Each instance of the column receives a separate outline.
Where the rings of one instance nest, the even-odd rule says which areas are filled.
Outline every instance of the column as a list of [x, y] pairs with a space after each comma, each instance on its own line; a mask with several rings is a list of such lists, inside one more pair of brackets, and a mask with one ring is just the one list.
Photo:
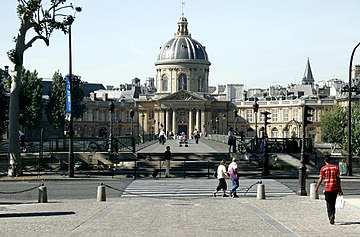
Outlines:
[[202, 128], [200, 126], [200, 110], [198, 109], [196, 109], [196, 117], [195, 126], [198, 131], [199, 132], [200, 132]]
[[166, 110], [164, 111], [165, 115], [165, 121], [166, 123], [165, 128], [165, 132], [168, 137], [171, 127], [171, 125], [169, 116], [169, 112], [171, 111], [168, 110]]
[[175, 135], [177, 131], [176, 124], [176, 111], [177, 110], [173, 109], [172, 118], [172, 130], [174, 133]]
[[190, 138], [191, 134], [191, 133], [193, 129], [192, 115], [192, 111], [190, 108], [189, 112], [189, 116], [188, 131], [188, 135]]
[[201, 119], [200, 117], [201, 123], [200, 121], [201, 127], [202, 125], [201, 131], [203, 134], [207, 131], [206, 122], [207, 122], [205, 118], [205, 109], [202, 109], [201, 112]]

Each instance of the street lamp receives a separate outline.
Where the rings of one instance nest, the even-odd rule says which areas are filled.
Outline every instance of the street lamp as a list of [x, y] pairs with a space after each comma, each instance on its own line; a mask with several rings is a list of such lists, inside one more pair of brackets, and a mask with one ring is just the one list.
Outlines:
[[68, 88], [70, 96], [69, 97], [70, 110], [69, 119], [69, 144], [68, 165], [68, 176], [70, 177], [74, 177], [74, 162], [73, 143], [73, 138], [74, 134], [73, 125], [73, 119], [71, 107], [72, 101], [71, 95], [72, 89], [72, 77], [73, 79], [72, 72], [72, 36], [71, 32], [72, 25], [75, 19], [75, 16], [76, 12], [81, 12], [82, 8], [80, 7], [76, 7], [75, 10], [73, 17], [72, 15], [67, 16], [67, 19], [69, 27], [68, 33], [69, 35], [69, 83]]
[[113, 148], [112, 145], [113, 145], [112, 141], [113, 143], [112, 135], [113, 137], [113, 126], [112, 122], [113, 118], [114, 106], [113, 100], [109, 105], [109, 110], [110, 114], [109, 112], [110, 119], [109, 117], [110, 125], [110, 129], [109, 142], [109, 146], [108, 151], [111, 152], [112, 152]]
[[144, 128], [144, 124], [145, 114], [143, 113], [141, 114], [142, 124], [142, 134], [143, 144], [145, 142], [144, 139], [144, 135], [145, 131]]
[[351, 55], [349, 67], [349, 71], [348, 94], [348, 163], [348, 176], [352, 176], [352, 146], [351, 127], [351, 122], [352, 124], [351, 117], [351, 100], [352, 92], [353, 92], [355, 88], [352, 88], [352, 65], [354, 54], [356, 50], [360, 45], [360, 43], [358, 43], [353, 50]]
[[133, 134], [133, 125], [134, 111], [132, 108], [129, 113], [131, 121], [131, 140], [132, 146], [132, 150], [135, 154], [135, 140]]
[[257, 102], [257, 98], [255, 98], [255, 101], [253, 105], [253, 109], [255, 118], [255, 144], [257, 150], [258, 146], [258, 141], [257, 134], [258, 136], [257, 123], [257, 115], [259, 107], [259, 104]]

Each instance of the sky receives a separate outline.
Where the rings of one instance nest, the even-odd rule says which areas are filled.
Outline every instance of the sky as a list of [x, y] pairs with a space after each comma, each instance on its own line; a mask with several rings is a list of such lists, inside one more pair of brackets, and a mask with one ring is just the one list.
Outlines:
[[[315, 82], [336, 78], [347, 81], [351, 52], [360, 40], [360, 0], [228, 0], [224, 1], [206, 0], [186, 0], [184, 6], [181, 0], [109, 0], [105, 1], [87, 0], [73, 0], [68, 2], [83, 8], [82, 12], [76, 14], [76, 19], [72, 26], [72, 62], [73, 73], [81, 76], [82, 81], [118, 87], [121, 84], [130, 83], [133, 78], [138, 77], [144, 82], [146, 77], [155, 77], [156, 73], [154, 64], [160, 47], [173, 37], [177, 29], [177, 22], [183, 11], [189, 23], [188, 28], [191, 36], [205, 46], [211, 63], [209, 79], [209, 84], [215, 86], [222, 84], [244, 84], [246, 88], [266, 88], [272, 85], [280, 85], [285, 86], [292, 83], [300, 83], [304, 73], [307, 60], [309, 58]], [[51, 37], [48, 48], [42, 41], [38, 41], [25, 52], [24, 67], [28, 70], [37, 71], [39, 77], [50, 80], [55, 72], [59, 70], [65, 76], [68, 72], [69, 45], [68, 36], [61, 32], [55, 32]], [[8, 60], [6, 52], [14, 47], [13, 37], [18, 33], [19, 21], [16, 12], [17, 0], [2, 0], [1, 7], [0, 36], [0, 67], [7, 65], [13, 70], [13, 64]], [[360, 64], [360, 52], [355, 52], [354, 64]], [[50, 0], [43, 0], [47, 4]]]

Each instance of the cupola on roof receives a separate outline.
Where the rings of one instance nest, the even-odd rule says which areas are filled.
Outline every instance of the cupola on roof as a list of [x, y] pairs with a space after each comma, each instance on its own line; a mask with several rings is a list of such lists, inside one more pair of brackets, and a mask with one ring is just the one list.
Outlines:
[[160, 49], [157, 60], [156, 65], [165, 63], [170, 61], [177, 60], [184, 61], [182, 60], [201, 61], [201, 63], [207, 63], [210, 65], [206, 51], [204, 46], [203, 46], [196, 40], [191, 38], [191, 34], [189, 34], [188, 27], [188, 22], [184, 14], [182, 14], [177, 24], [178, 26], [177, 31], [172, 39], [165, 43]]

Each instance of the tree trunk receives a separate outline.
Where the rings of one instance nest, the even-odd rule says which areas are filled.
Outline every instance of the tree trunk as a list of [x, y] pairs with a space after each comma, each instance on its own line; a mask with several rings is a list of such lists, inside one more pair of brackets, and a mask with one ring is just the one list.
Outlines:
[[22, 174], [21, 159], [20, 155], [19, 132], [19, 97], [21, 85], [22, 69], [22, 65], [15, 65], [14, 75], [12, 79], [11, 88], [10, 98], [9, 111], [9, 165], [8, 176], [14, 177]]

